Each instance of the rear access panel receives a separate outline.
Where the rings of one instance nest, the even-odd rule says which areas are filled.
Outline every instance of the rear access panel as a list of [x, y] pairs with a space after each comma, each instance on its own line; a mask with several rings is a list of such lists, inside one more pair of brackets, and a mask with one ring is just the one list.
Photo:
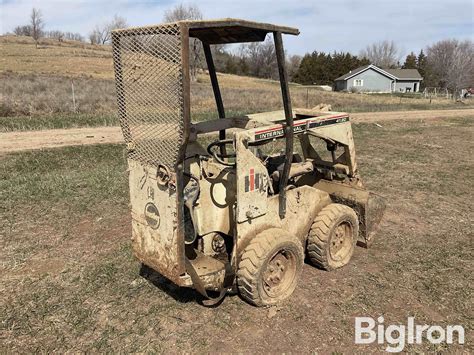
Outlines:
[[188, 36], [186, 28], [177, 23], [154, 26], [133, 28], [113, 31], [112, 35], [114, 64], [118, 109], [122, 131], [127, 147], [130, 195], [132, 214], [132, 235], [134, 252], [140, 261], [156, 270], [166, 277], [179, 284], [181, 275], [185, 273], [184, 258], [184, 246], [182, 224], [182, 204], [179, 192], [183, 174], [177, 167], [183, 159], [188, 133], [189, 115], [186, 103], [189, 94], [188, 79]]
[[172, 189], [157, 182], [157, 169], [129, 159], [129, 175], [130, 197], [132, 212], [132, 244], [135, 256], [142, 262], [178, 284], [180, 275], [184, 272], [183, 247], [184, 243], [179, 232], [178, 211], [178, 206], [176, 202], [176, 192]]

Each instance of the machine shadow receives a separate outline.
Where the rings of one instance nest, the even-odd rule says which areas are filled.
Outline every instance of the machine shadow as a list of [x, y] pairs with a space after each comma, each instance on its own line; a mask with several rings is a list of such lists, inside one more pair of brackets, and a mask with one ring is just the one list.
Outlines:
[[150, 283], [159, 289], [167, 294], [180, 303], [199, 302], [202, 300], [202, 296], [198, 292], [191, 288], [179, 287], [156, 271], [149, 267], [143, 264], [141, 264], [139, 275], [145, 279]]
[[146, 264], [141, 264], [139, 275], [156, 287], [167, 294], [178, 302], [183, 303], [195, 302], [206, 308], [213, 308], [218, 306], [223, 303], [226, 298], [231, 297], [238, 296], [238, 293], [234, 290], [228, 292], [224, 298], [216, 304], [211, 306], [207, 306], [203, 304], [204, 297], [198, 292], [192, 288], [180, 287], [176, 285], [171, 281], [167, 279], [159, 273], [151, 268], [145, 265]]

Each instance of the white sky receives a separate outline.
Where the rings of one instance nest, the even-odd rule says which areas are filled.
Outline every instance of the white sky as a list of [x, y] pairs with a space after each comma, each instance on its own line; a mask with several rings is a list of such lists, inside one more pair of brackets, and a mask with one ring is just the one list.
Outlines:
[[[316, 50], [328, 52], [337, 51], [349, 51], [356, 54], [368, 44], [385, 39], [394, 40], [404, 55], [412, 50], [416, 52], [434, 42], [445, 38], [474, 39], [474, 0], [294, 0], [290, 1], [276, 0], [220, 0], [202, 0], [191, 2], [200, 8], [206, 19], [232, 17], [290, 26], [300, 28], [300, 36], [284, 36], [285, 46], [289, 54], [302, 54]], [[32, 7], [40, 8], [46, 21], [46, 30], [58, 29], [65, 31], [78, 32], [86, 36], [95, 25], [109, 20], [116, 14], [125, 17], [131, 26], [160, 23], [165, 10], [182, 1], [166, 0], [62, 0], [2, 0], [0, 7], [1, 33], [9, 32], [17, 25], [26, 24]]]

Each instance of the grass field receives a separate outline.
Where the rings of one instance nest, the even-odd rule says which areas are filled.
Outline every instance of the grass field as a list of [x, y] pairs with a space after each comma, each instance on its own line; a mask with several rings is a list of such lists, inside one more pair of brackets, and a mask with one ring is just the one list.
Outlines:
[[[115, 90], [110, 46], [94, 46], [72, 41], [60, 42], [52, 40], [41, 40], [38, 50], [30, 37], [0, 36], [0, 79], [2, 86], [0, 101], [0, 132], [16, 130], [23, 130], [111, 125], [117, 125]], [[321, 103], [331, 104], [334, 111], [360, 112], [435, 109], [470, 108], [474, 107], [474, 99], [463, 104], [437, 97], [431, 101], [418, 95], [408, 97], [328, 92], [312, 89], [293, 84], [290, 88], [294, 108], [311, 108]], [[219, 79], [228, 116], [229, 115], [271, 111], [282, 108], [282, 103], [279, 82], [232, 75], [219, 74]], [[195, 121], [218, 116], [208, 75], [202, 72], [191, 86], [192, 113]], [[74, 86], [74, 103], [72, 92]]]
[[74, 41], [65, 41], [61, 42], [51, 39], [40, 39], [38, 48], [36, 48], [35, 42], [31, 37], [21, 36], [0, 36], [0, 55], [2, 66], [1, 72], [25, 74], [33, 74], [62, 75], [75, 78], [78, 77], [90, 77], [102, 79], [106, 78], [109, 79], [113, 78], [112, 67], [112, 58], [110, 46], [90, 45], [85, 43]]
[[474, 128], [472, 118], [410, 122], [388, 121], [381, 127], [371, 124], [353, 125], [361, 173], [369, 188], [387, 197], [388, 207], [373, 247], [368, 250], [358, 248], [350, 265], [330, 273], [306, 265], [297, 289], [289, 301], [278, 307], [276, 314], [271, 318], [268, 310], [251, 307], [235, 296], [227, 298], [220, 307], [213, 309], [204, 308], [196, 303], [194, 291], [177, 288], [149, 270], [142, 270], [131, 254], [129, 239], [131, 235], [127, 179], [123, 147], [119, 145], [79, 147], [14, 154], [0, 157], [0, 191], [2, 259], [0, 303], [2, 317], [0, 337], [2, 353], [35, 352], [132, 352], [272, 352], [276, 349], [281, 352], [381, 352], [382, 345], [359, 346], [354, 349], [354, 316], [385, 316], [385, 323], [406, 324], [407, 316], [414, 316], [419, 324], [461, 324], [466, 328], [467, 345], [449, 347], [424, 344], [405, 348], [411, 352], [430, 352], [453, 351], [472, 353], [473, 308], [472, 303], [473, 281], [472, 214], [474, 197], [471, 184], [473, 180]]

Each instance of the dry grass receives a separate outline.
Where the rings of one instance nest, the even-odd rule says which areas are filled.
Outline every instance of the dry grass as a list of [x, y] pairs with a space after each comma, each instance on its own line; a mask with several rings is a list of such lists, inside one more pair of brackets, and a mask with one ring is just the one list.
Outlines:
[[0, 44], [1, 72], [11, 72], [25, 74], [36, 73], [34, 74], [61, 75], [72, 77], [79, 77], [84, 76], [98, 78], [113, 78], [112, 67], [112, 57], [110, 47], [106, 46], [91, 45], [74, 41], [67, 41], [61, 42], [51, 39], [41, 39], [37, 49], [32, 38], [28, 37], [4, 36], [0, 36]]
[[355, 124], [354, 129], [360, 169], [367, 185], [387, 198], [388, 208], [375, 243], [369, 251], [358, 247], [350, 266], [330, 273], [306, 265], [298, 287], [291, 299], [280, 307], [274, 318], [268, 319], [268, 310], [251, 307], [237, 297], [228, 297], [218, 309], [206, 309], [194, 302], [195, 292], [177, 288], [154, 273], [141, 278], [139, 263], [131, 256], [127, 177], [122, 146], [95, 146], [39, 151], [0, 157], [0, 190], [8, 197], [0, 200], [2, 250], [0, 304], [2, 319], [0, 334], [2, 353], [29, 352], [223, 352], [266, 353], [275, 351], [304, 353], [315, 352], [382, 352], [382, 345], [354, 346], [354, 316], [385, 316], [385, 324], [406, 324], [407, 316], [415, 316], [418, 324], [462, 324], [466, 329], [466, 346], [430, 346], [427, 342], [406, 348], [409, 352], [427, 353], [445, 351], [472, 353], [472, 310], [473, 274], [472, 225], [473, 193], [469, 182], [473, 181], [474, 129], [472, 118], [423, 122], [385, 122], [382, 128], [372, 124]]
[[[36, 49], [33, 40], [27, 37], [0, 36], [0, 78], [2, 89], [0, 99], [0, 117], [61, 115], [74, 113], [72, 98], [71, 79], [74, 83], [76, 99], [76, 113], [83, 114], [106, 115], [110, 116], [116, 114], [115, 92], [111, 54], [109, 46], [94, 46], [72, 41], [60, 43], [54, 40], [41, 40], [40, 48]], [[430, 104], [428, 100], [417, 97], [403, 98], [392, 96], [326, 92], [291, 84], [291, 93], [294, 107], [310, 108], [322, 103], [331, 104], [334, 110], [351, 112], [414, 109], [435, 109], [460, 107], [448, 99], [436, 99]], [[280, 109], [282, 105], [279, 82], [224, 74], [219, 75], [225, 106], [230, 114], [252, 113]], [[192, 83], [192, 110], [201, 120], [207, 115], [216, 116], [216, 109], [209, 78], [206, 73], [200, 73], [197, 82]], [[28, 125], [20, 123], [11, 126], [18, 127]], [[77, 125], [71, 115], [71, 125]], [[467, 105], [473, 107], [474, 103]], [[99, 118], [97, 122], [104, 121]]]
[[71, 79], [67, 77], [30, 74], [31, 75], [19, 75], [7, 73], [0, 75], [2, 83], [2, 99], [0, 105], [0, 116], [7, 117], [27, 115], [32, 116], [51, 115], [61, 113], [73, 113], [74, 109], [72, 93], [72, 84], [74, 89], [77, 113], [93, 113], [99, 115], [106, 113], [110, 114], [116, 110], [115, 88], [112, 81], [100, 79], [80, 78]]
[[[426, 109], [460, 108], [460, 104], [441, 98], [433, 99], [431, 103], [419, 95], [415, 95], [411, 97], [402, 97], [388, 95], [368, 94], [357, 94], [337, 92], [328, 92], [291, 83], [290, 88], [293, 108], [311, 108], [321, 103], [330, 104], [335, 111], [355, 112], [388, 111]], [[222, 88], [224, 104], [233, 110], [240, 110], [244, 108], [250, 112], [261, 112], [282, 109], [282, 102], [279, 82], [227, 74], [219, 74], [219, 81]], [[193, 86], [192, 99], [193, 108], [199, 110], [212, 110], [215, 106], [210, 85], [210, 80], [207, 75], [202, 74]], [[461, 107], [474, 107], [474, 102], [462, 105]]]
[[[21, 127], [32, 129], [51, 127], [64, 128], [86, 124], [81, 115], [96, 115], [97, 119], [88, 121], [88, 124], [101, 125], [104, 116], [113, 117], [106, 122], [116, 123], [116, 109], [115, 86], [113, 80], [82, 77], [70, 78], [72, 77], [35, 74], [24, 74], [2, 73], [0, 77], [2, 84], [2, 92], [0, 97], [0, 122], [3, 131]], [[327, 92], [291, 85], [291, 93], [294, 107], [313, 107], [322, 102], [331, 104], [334, 110], [352, 112], [379, 111], [409, 109], [432, 109], [473, 107], [474, 103], [460, 105], [445, 99], [436, 99], [430, 104], [427, 100], [419, 98], [403, 98], [380, 95], [371, 95]], [[282, 103], [279, 83], [266, 80], [223, 74], [219, 74], [225, 107], [228, 115], [235, 115], [276, 110], [282, 108]], [[198, 82], [192, 83], [191, 92], [193, 119], [200, 120], [217, 116], [214, 99], [209, 79], [205, 74], [200, 74]], [[72, 83], [74, 88], [76, 106], [74, 111], [72, 92]], [[43, 121], [47, 121], [48, 116], [53, 123], [43, 126]], [[1, 117], [16, 117], [12, 119], [2, 119]], [[29, 116], [24, 119], [18, 116]]]

